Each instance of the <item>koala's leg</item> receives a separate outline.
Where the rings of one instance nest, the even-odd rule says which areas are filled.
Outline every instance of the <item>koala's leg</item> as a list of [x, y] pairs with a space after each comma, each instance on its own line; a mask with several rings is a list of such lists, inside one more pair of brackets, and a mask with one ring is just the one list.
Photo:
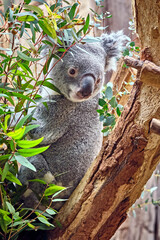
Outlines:
[[38, 182], [30, 182], [27, 180], [37, 179], [41, 179], [48, 183], [53, 183], [55, 182], [55, 178], [54, 177], [51, 173], [49, 169], [48, 165], [44, 157], [40, 154], [29, 158], [28, 159], [35, 167], [36, 168], [36, 172], [33, 171], [23, 166], [21, 166], [18, 176], [19, 179], [23, 185], [27, 185], [27, 189], [25, 193], [23, 195], [22, 199], [24, 202], [25, 207], [29, 207], [33, 208], [34, 207], [38, 204], [39, 200], [37, 199], [40, 199], [45, 190], [46, 185], [44, 185]]

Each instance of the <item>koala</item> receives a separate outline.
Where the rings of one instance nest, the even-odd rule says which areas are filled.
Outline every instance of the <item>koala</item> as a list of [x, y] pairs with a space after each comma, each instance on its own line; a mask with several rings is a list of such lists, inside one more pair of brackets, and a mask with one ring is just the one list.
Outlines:
[[[36, 156], [30, 157], [29, 160], [36, 168], [38, 172], [34, 172], [22, 166], [19, 173], [19, 178], [23, 184], [27, 184], [29, 179], [38, 178], [43, 179], [49, 183], [53, 183], [67, 187], [65, 191], [65, 197], [69, 197], [80, 181], [93, 160], [97, 157], [102, 145], [102, 124], [99, 120], [99, 116], [97, 112], [100, 92], [104, 82], [104, 73], [111, 69], [115, 70], [117, 58], [121, 56], [122, 47], [126, 38], [121, 30], [117, 32], [109, 34], [103, 34], [99, 37], [97, 42], [82, 44], [78, 43], [73, 46], [67, 51], [62, 60], [57, 63], [49, 75], [52, 80], [54, 85], [60, 90], [61, 94], [55, 95], [52, 91], [42, 90], [42, 95], [47, 103], [47, 109], [41, 102], [36, 108], [34, 116], [39, 127], [31, 131], [31, 135], [34, 140], [44, 136], [43, 145], [51, 145], [46, 151]], [[29, 188], [34, 192], [39, 191], [38, 188], [30, 184]], [[31, 192], [28, 192], [26, 195], [27, 198]]]

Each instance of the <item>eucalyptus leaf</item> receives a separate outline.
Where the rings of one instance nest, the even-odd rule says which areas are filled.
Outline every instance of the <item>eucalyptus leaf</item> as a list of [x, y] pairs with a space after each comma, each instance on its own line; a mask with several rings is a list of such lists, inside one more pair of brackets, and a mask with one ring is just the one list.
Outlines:
[[36, 12], [39, 16], [43, 16], [43, 13], [42, 9], [36, 6], [32, 5], [24, 5], [24, 9], [26, 9]]
[[49, 222], [46, 218], [42, 217], [37, 217], [39, 221], [48, 226], [56, 227], [54, 225]]
[[30, 57], [23, 53], [19, 51], [17, 51], [18, 56], [22, 59], [30, 62], [31, 61], [32, 62], [41, 60], [41, 58], [34, 58]]
[[40, 138], [36, 140], [21, 140], [17, 141], [17, 145], [22, 148], [29, 148], [37, 146], [37, 145], [43, 141], [44, 137]]
[[[17, 161], [18, 162], [22, 165], [36, 172], [36, 169], [33, 164], [32, 164], [24, 157], [20, 155], [16, 154], [14, 155], [16, 156], [14, 156]], [[26, 150], [28, 150], [27, 148]]]
[[6, 178], [8, 180], [17, 184], [18, 185], [22, 186], [21, 181], [20, 183], [19, 179], [16, 178], [12, 173], [8, 171]]
[[113, 107], [111, 108], [116, 108], [118, 104], [116, 98], [114, 97], [116, 96], [112, 97], [110, 101], [109, 100], [109, 104]]
[[111, 87], [109, 86], [108, 86], [105, 92], [105, 96], [108, 100], [112, 100], [111, 99], [113, 96], [113, 92]]
[[45, 151], [49, 148], [49, 146], [45, 146], [45, 147], [36, 148], [24, 149], [18, 149], [18, 151], [17, 152], [21, 155], [25, 157], [29, 157], [34, 156], [41, 153]]
[[89, 13], [86, 19], [86, 21], [84, 25], [83, 29], [84, 35], [86, 33], [89, 27], [90, 18]]
[[15, 214], [15, 209], [12, 204], [7, 201], [6, 200], [6, 204], [8, 209], [11, 214]]
[[57, 192], [65, 189], [65, 187], [55, 185], [53, 186], [52, 186], [46, 189], [44, 193], [45, 196], [49, 196], [52, 195]]
[[22, 128], [20, 128], [14, 131], [10, 132], [7, 133], [8, 136], [12, 138], [17, 140], [22, 138], [24, 134], [25, 130], [25, 126]]

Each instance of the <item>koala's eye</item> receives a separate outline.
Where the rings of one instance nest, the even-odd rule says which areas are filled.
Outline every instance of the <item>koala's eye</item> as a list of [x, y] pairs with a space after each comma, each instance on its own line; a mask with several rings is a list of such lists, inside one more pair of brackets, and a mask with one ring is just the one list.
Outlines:
[[75, 77], [77, 74], [77, 70], [74, 68], [72, 67], [68, 69], [68, 73], [71, 77]]

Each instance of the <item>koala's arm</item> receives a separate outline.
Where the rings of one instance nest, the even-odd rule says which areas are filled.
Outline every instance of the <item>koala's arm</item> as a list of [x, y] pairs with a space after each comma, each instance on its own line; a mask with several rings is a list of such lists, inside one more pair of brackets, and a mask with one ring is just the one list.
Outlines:
[[41, 102], [37, 107], [34, 116], [35, 119], [37, 120], [32, 123], [40, 125], [38, 127], [34, 129], [30, 132], [31, 138], [36, 139], [43, 137], [45, 138], [41, 144], [50, 144], [57, 141], [57, 140], [63, 136], [68, 129], [68, 124], [69, 124], [67, 120], [68, 117], [64, 110], [65, 104], [62, 103], [66, 100], [59, 98], [55, 100], [52, 99], [50, 102], [50, 100], [44, 101], [46, 102], [48, 107], [45, 107]]

